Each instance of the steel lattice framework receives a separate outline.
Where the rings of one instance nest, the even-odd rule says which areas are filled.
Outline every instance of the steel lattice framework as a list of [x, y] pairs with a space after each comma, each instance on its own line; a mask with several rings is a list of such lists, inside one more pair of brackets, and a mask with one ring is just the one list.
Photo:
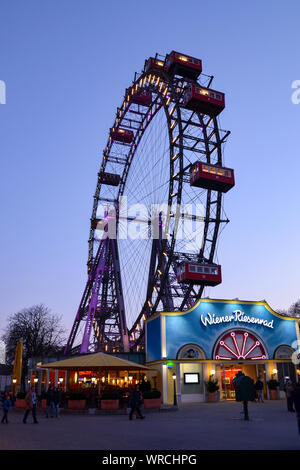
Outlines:
[[[163, 68], [156, 71], [136, 73], [131, 86], [127, 88], [121, 105], [117, 110], [112, 130], [124, 129], [133, 132], [133, 138], [131, 143], [117, 141], [110, 136], [104, 149], [94, 199], [89, 238], [88, 279], [67, 345], [66, 352], [78, 350], [82, 353], [98, 351], [139, 351], [144, 349], [144, 320], [159, 311], [181, 311], [191, 307], [203, 294], [205, 285], [179, 284], [176, 279], [178, 264], [181, 260], [193, 260], [213, 263], [221, 225], [229, 222], [222, 208], [222, 192], [208, 189], [196, 190], [190, 186], [189, 173], [192, 164], [198, 160], [222, 167], [223, 146], [230, 132], [219, 129], [218, 118], [187, 109], [183, 106], [183, 95], [186, 88], [193, 80], [184, 77], [170, 76]], [[200, 224], [201, 239], [189, 250], [185, 249], [186, 240], [178, 237], [186, 211], [185, 206], [194, 204], [201, 202], [202, 214], [189, 214], [190, 222]], [[139, 222], [149, 236], [147, 241], [127, 241], [121, 224]], [[141, 216], [129, 214], [124, 209], [125, 196], [129, 204], [144, 204], [149, 210]], [[101, 175], [105, 172], [120, 175], [119, 185], [113, 186], [104, 184]], [[151, 103], [141, 105], [132, 102], [132, 96], [145, 92], [152, 95]], [[114, 238], [108, 235], [109, 218], [115, 224], [118, 237]], [[155, 215], [148, 205], [152, 202], [164, 204], [165, 210], [157, 210]], [[201, 74], [202, 85], [210, 88], [213, 77]]]

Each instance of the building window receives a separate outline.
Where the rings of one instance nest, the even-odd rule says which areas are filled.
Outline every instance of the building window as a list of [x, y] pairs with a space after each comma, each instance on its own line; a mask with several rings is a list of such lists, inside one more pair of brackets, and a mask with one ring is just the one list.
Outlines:
[[282, 345], [276, 349], [274, 357], [276, 358], [274, 359], [286, 359], [291, 360], [291, 357], [293, 353], [293, 349], [288, 346], [284, 345]]
[[205, 359], [205, 357], [204, 353], [199, 346], [192, 344], [188, 344], [181, 348], [178, 353], [177, 356], [178, 359], [191, 359], [201, 360]]

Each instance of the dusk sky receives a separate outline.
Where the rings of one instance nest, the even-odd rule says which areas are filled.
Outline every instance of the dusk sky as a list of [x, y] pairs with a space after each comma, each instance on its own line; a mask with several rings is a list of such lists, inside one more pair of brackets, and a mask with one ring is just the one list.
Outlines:
[[220, 286], [208, 289], [206, 294], [213, 298], [255, 300], [266, 299], [273, 309], [286, 309], [300, 297], [299, 242], [300, 235], [299, 196], [300, 159], [299, 154], [300, 104], [292, 103], [293, 81], [300, 80], [299, 41], [300, 1], [274, 2], [270, 0], [241, 2], [232, 0], [208, 2], [203, 0], [141, 2], [132, 0], [109, 2], [97, 0], [2, 0], [0, 15], [0, 80], [6, 84], [6, 104], [0, 104], [1, 204], [1, 296], [0, 307], [1, 329], [5, 326], [8, 315], [42, 302], [56, 314], [62, 315], [67, 331], [71, 328], [85, 284], [90, 220], [94, 193], [103, 149], [118, 106], [122, 103], [125, 88], [131, 85], [135, 72], [143, 68], [145, 59], [157, 52], [163, 55], [174, 50], [202, 59], [204, 73], [215, 76], [213, 87], [226, 93], [226, 108], [220, 116], [221, 127], [231, 131], [224, 153], [225, 165], [235, 169], [236, 187], [225, 196], [225, 212], [230, 221], [219, 238], [217, 260], [222, 266], [223, 282]]

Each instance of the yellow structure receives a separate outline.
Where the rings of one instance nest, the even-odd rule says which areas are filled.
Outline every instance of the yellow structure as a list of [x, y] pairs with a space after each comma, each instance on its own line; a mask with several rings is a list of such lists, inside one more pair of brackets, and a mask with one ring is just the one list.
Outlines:
[[21, 384], [22, 366], [23, 345], [23, 341], [19, 341], [16, 347], [14, 361], [12, 377], [12, 388], [14, 392], [15, 393], [16, 393]]

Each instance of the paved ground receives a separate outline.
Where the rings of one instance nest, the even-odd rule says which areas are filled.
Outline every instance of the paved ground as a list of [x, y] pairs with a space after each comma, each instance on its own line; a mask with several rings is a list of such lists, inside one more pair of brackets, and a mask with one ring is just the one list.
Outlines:
[[127, 415], [77, 415], [63, 414], [58, 418], [46, 419], [44, 414], [38, 414], [39, 424], [33, 424], [31, 415], [26, 424], [22, 423], [23, 412], [17, 411], [11, 411], [9, 415], [9, 424], [0, 424], [0, 449], [13, 450], [117, 450], [130, 450], [134, 449], [153, 450], [163, 450], [246, 449], [279, 449], [300, 450], [300, 436], [298, 432], [295, 413], [287, 413], [285, 401], [268, 401], [263, 404], [249, 403], [250, 422], [244, 421], [240, 419], [241, 404], [235, 402], [205, 403], [180, 407], [178, 411], [150, 412], [146, 414], [146, 419], [129, 421]]

